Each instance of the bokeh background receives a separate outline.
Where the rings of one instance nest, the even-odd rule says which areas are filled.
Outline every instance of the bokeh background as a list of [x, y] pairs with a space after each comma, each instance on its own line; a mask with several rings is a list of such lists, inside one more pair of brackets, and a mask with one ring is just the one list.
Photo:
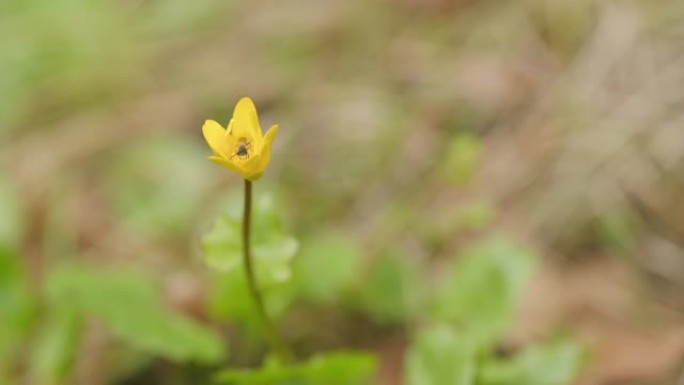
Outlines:
[[[487, 319], [500, 317], [491, 293], [507, 287], [515, 304], [491, 347], [491, 357], [508, 357], [560, 334], [582, 348], [581, 363], [560, 360], [563, 370], [538, 364], [558, 361], [531, 358], [507, 375], [478, 381], [490, 384], [683, 384], [684, 374], [684, 9], [680, 0], [452, 0], [293, 1], [149, 0], [2, 0], [0, 8], [0, 384], [202, 384], [219, 367], [254, 367], [263, 357], [265, 348], [240, 289], [222, 278], [232, 246], [230, 212], [241, 206], [241, 179], [205, 160], [210, 152], [200, 133], [205, 118], [226, 124], [239, 97], [254, 98], [264, 128], [279, 123], [271, 164], [257, 188], [258, 214], [267, 217], [258, 228], [276, 247], [263, 253], [277, 256], [272, 277], [295, 275], [294, 284], [272, 307], [283, 335], [302, 357], [321, 351], [356, 349], [377, 355], [374, 384], [433, 384], [407, 374], [407, 351], [420, 355], [415, 340], [431, 315], [459, 313], [421, 306], [437, 296], [443, 303], [495, 304]], [[449, 298], [449, 289], [470, 293], [455, 283], [465, 249], [497, 254], [504, 277], [473, 274], [491, 290]], [[527, 364], [538, 372], [568, 373], [560, 378], [523, 382], [520, 368]]]

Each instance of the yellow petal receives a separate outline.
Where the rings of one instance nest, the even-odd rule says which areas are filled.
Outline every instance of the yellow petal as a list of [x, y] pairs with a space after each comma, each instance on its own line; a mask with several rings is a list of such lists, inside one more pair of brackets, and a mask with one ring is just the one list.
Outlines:
[[246, 138], [249, 140], [255, 139], [258, 143], [262, 140], [262, 135], [255, 106], [252, 100], [248, 97], [243, 97], [236, 105], [233, 115], [233, 123], [231, 129], [231, 135], [237, 138]]
[[231, 134], [234, 122], [234, 119], [231, 118], [227, 126], [226, 132], [225, 134], [226, 136], [230, 136]]
[[224, 157], [229, 157], [231, 152], [229, 144], [226, 140], [226, 132], [220, 124], [213, 120], [206, 120], [202, 128], [204, 138], [212, 150], [217, 154]]
[[277, 133], [278, 129], [278, 124], [276, 124], [269, 128], [269, 129], [264, 136], [264, 146], [270, 147]]
[[240, 174], [244, 176], [245, 172], [245, 170], [239, 165], [229, 160], [222, 157], [216, 156], [212, 156], [208, 159], [215, 163], [223, 167], [227, 168]]
[[245, 178], [251, 181], [255, 181], [259, 179], [260, 179], [263, 174], [263, 170], [260, 172], [252, 173], [245, 175], [243, 175]]
[[258, 179], [263, 173], [265, 168], [260, 154], [256, 153], [242, 163], [241, 160], [237, 160], [236, 162], [242, 169], [241, 175], [247, 179], [252, 181]]
[[278, 129], [278, 125], [276, 124], [269, 129], [264, 136], [264, 140], [262, 144], [261, 152], [260, 152], [262, 164], [262, 168], [265, 169], [270, 161], [272, 143], [277, 133]]
[[246, 171], [252, 173], [258, 172], [262, 172], [263, 171], [263, 167], [261, 167], [262, 163], [261, 159], [261, 155], [258, 153], [256, 153], [248, 159], [243, 163], [242, 162], [241, 167]]

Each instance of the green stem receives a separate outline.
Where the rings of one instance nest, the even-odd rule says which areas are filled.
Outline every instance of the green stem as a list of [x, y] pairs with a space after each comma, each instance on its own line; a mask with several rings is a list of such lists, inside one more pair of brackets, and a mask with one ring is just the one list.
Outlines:
[[262, 295], [257, 286], [250, 249], [251, 205], [252, 207], [252, 182], [245, 179], [244, 211], [243, 216], [242, 237], [243, 235], [243, 262], [247, 279], [249, 293], [253, 300], [260, 318], [264, 326], [266, 335], [273, 350], [282, 363], [286, 363], [291, 361], [291, 355], [282, 341], [277, 332], [272, 321], [266, 311]]

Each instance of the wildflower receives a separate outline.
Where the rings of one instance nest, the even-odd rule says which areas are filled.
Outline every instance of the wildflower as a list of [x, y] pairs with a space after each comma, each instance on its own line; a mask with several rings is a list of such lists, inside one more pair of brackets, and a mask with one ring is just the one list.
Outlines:
[[244, 97], [237, 103], [232, 118], [225, 130], [220, 124], [213, 120], [206, 120], [202, 128], [204, 137], [214, 154], [208, 158], [213, 162], [236, 172], [247, 180], [252, 181], [259, 179], [270, 161], [271, 146], [278, 129], [278, 124], [274, 125], [263, 135], [260, 126], [256, 109], [252, 100], [248, 97]]

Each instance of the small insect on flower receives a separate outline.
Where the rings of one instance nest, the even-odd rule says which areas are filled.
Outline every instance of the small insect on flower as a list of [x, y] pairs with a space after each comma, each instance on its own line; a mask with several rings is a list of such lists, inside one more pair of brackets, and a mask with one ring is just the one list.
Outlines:
[[274, 124], [266, 133], [262, 134], [255, 105], [250, 98], [244, 97], [237, 103], [232, 118], [225, 130], [220, 124], [213, 120], [206, 120], [202, 128], [204, 137], [214, 154], [208, 158], [213, 162], [236, 172], [248, 180], [253, 181], [259, 179], [270, 161], [271, 147], [279, 126]]
[[251, 142], [244, 139], [245, 138], [240, 138], [242, 139], [239, 139], [236, 147], [235, 152], [231, 157], [231, 159], [236, 156], [240, 157], [242, 159], [248, 158], [249, 154], [248, 150], [250, 149], [251, 143]]

